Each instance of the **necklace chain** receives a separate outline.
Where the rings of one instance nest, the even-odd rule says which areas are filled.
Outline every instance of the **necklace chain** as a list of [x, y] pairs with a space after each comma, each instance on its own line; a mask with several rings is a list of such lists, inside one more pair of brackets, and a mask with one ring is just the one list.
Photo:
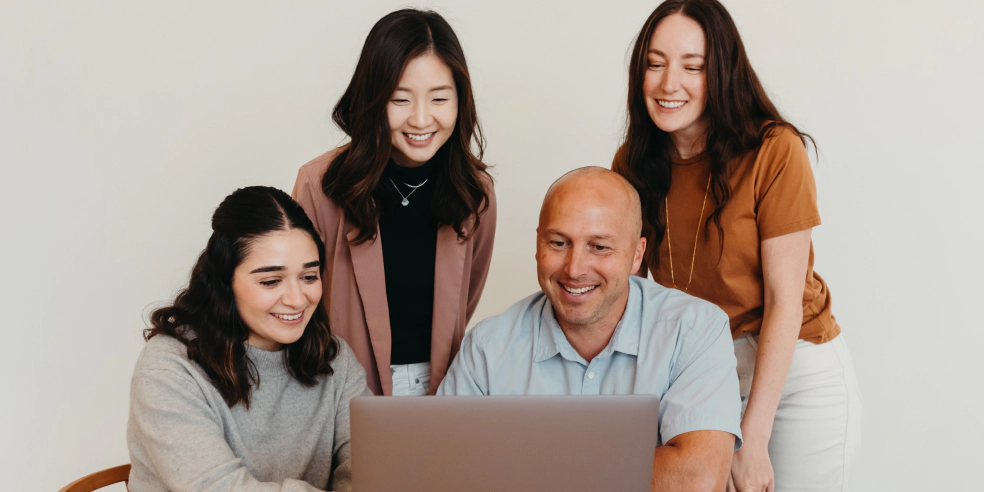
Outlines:
[[407, 206], [409, 203], [409, 198], [416, 190], [422, 186], [427, 182], [429, 178], [416, 185], [413, 185], [403, 182], [404, 185], [413, 189], [406, 195], [404, 195], [395, 182], [390, 177], [389, 179], [394, 187], [403, 199], [400, 205]]
[[[709, 174], [702, 203], [701, 211], [699, 217], [695, 236], [692, 259], [688, 281], [683, 291], [687, 292], [692, 281], [700, 228], [703, 221], [703, 215], [709, 190], [709, 186], [711, 181], [711, 175]], [[664, 208], [666, 215], [666, 239], [668, 247], [671, 276], [671, 281], [673, 288], [679, 289], [675, 281], [672, 252], [672, 244], [670, 234], [670, 225], [668, 203], [668, 193], [664, 198]]]

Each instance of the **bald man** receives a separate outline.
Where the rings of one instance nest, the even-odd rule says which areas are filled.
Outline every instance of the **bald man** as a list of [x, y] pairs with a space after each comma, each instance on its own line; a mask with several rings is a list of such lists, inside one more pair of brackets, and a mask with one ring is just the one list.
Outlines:
[[500, 315], [482, 321], [464, 337], [459, 352], [436, 394], [440, 395], [595, 394], [652, 394], [660, 397], [659, 441], [654, 464], [653, 490], [725, 490], [732, 452], [740, 446], [740, 397], [728, 316], [714, 305], [631, 274], [639, 268], [645, 251], [639, 195], [622, 176], [598, 166], [568, 172], [550, 187], [542, 204], [537, 231], [537, 275], [542, 291], [516, 303]]

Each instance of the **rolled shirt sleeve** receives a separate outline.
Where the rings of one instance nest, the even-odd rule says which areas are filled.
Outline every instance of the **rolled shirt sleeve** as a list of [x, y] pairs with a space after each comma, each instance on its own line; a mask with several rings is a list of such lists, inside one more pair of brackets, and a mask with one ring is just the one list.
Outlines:
[[675, 362], [671, 369], [669, 387], [661, 399], [660, 424], [661, 441], [665, 443], [683, 433], [700, 430], [719, 430], [736, 435], [735, 449], [740, 448], [742, 441], [740, 427], [740, 397], [733, 343], [731, 338], [729, 320], [723, 312], [719, 310], [709, 315], [703, 314], [694, 318], [692, 323], [680, 319], [680, 343]]

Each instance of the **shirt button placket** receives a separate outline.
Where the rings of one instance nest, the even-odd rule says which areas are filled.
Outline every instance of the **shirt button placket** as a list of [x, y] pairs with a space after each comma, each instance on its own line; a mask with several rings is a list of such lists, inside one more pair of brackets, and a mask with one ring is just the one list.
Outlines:
[[591, 364], [589, 364], [582, 380], [582, 394], [596, 395], [600, 394], [599, 383], [600, 376], [599, 378]]

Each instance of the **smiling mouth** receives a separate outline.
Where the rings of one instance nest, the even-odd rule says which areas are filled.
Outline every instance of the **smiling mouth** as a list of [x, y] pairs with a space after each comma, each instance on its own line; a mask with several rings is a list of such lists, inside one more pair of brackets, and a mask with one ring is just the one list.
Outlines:
[[291, 315], [283, 314], [271, 314], [275, 317], [282, 320], [287, 321], [294, 321], [300, 318], [303, 314], [304, 313], [298, 313], [296, 314]]
[[578, 288], [572, 288], [562, 284], [560, 284], [567, 292], [573, 295], [583, 295], [595, 289], [598, 285], [589, 286]]
[[405, 136], [411, 140], [417, 142], [422, 142], [426, 141], [432, 137], [436, 132], [432, 132], [424, 134], [418, 134], [404, 133]]
[[660, 106], [667, 109], [675, 109], [680, 107], [684, 105], [688, 101], [670, 101], [657, 99], [656, 101], [658, 104]]

